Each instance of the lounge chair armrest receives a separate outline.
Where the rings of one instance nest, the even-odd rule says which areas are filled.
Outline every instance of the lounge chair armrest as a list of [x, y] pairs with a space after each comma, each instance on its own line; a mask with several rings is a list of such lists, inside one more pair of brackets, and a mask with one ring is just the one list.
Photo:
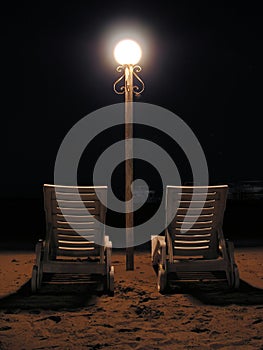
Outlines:
[[36, 250], [38, 246], [39, 248], [43, 249], [45, 245], [45, 240], [41, 239], [40, 238], [36, 244]]
[[154, 265], [156, 265], [160, 264], [164, 266], [166, 261], [166, 246], [165, 237], [163, 236], [153, 236], [151, 240], [155, 240], [154, 242], [152, 241], [152, 264]]
[[104, 241], [104, 245], [105, 249], [108, 248], [112, 248], [112, 243], [109, 239], [109, 236], [105, 235]]
[[166, 262], [166, 243], [163, 239], [162, 241], [159, 241], [160, 246], [161, 258], [160, 264], [164, 267]]

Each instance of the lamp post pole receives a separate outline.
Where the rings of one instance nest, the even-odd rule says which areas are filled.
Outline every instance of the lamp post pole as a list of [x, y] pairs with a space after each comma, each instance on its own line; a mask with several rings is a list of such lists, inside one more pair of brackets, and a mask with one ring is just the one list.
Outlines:
[[[125, 94], [125, 208], [126, 216], [125, 214], [126, 242], [126, 270], [134, 270], [134, 232], [133, 228], [134, 224], [132, 187], [133, 179], [133, 94], [138, 95], [142, 93], [144, 89], [144, 84], [137, 73], [141, 72], [141, 66], [133, 65], [139, 61], [141, 53], [140, 48], [137, 43], [130, 40], [124, 40], [116, 46], [115, 51], [118, 45], [119, 45], [117, 52], [115, 52], [115, 58], [121, 65], [117, 67], [117, 71], [122, 73], [121, 77], [116, 80], [113, 86], [114, 91], [118, 94]], [[133, 83], [133, 78], [135, 77], [141, 86], [139, 87]], [[121, 81], [124, 81], [124, 85], [118, 86]]]
[[128, 64], [125, 68], [125, 180], [125, 192], [126, 214], [126, 220], [125, 218], [126, 226], [126, 270], [134, 270], [134, 237], [133, 226], [134, 222], [133, 211], [133, 196], [132, 192], [133, 172], [133, 66]]

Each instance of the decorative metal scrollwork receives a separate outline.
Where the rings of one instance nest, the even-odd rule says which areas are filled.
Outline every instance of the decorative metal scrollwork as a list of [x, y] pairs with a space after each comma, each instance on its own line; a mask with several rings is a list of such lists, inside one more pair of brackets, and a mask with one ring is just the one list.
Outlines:
[[119, 86], [118, 87], [118, 83], [122, 81], [122, 79], [124, 80], [125, 73], [125, 69], [124, 66], [121, 65], [116, 68], [116, 70], [117, 72], [122, 73], [123, 71], [123, 74], [115, 81], [113, 85], [113, 90], [114, 88], [115, 93], [120, 94], [124, 94], [125, 92], [125, 85]]
[[[116, 68], [116, 71], [123, 74], [114, 82], [113, 87], [114, 90], [116, 94], [124, 94], [125, 92], [125, 66], [123, 65], [121, 65]], [[137, 73], [141, 72], [142, 68], [138, 65], [134, 65], [136, 66], [132, 66], [132, 73], [133, 75], [136, 79], [139, 84], [137, 85], [133, 85], [132, 89], [133, 89], [134, 94], [137, 96], [141, 94], [144, 90], [145, 89], [145, 85], [141, 78], [139, 77]], [[120, 85], [119, 83], [123, 80], [124, 85]]]
[[139, 95], [144, 91], [145, 87], [144, 83], [140, 77], [139, 77], [137, 73], [141, 72], [142, 68], [138, 65], [137, 65], [133, 67], [133, 74], [137, 80], [140, 84], [140, 88], [138, 85], [134, 85], [133, 88], [133, 92], [134, 90], [135, 95]]

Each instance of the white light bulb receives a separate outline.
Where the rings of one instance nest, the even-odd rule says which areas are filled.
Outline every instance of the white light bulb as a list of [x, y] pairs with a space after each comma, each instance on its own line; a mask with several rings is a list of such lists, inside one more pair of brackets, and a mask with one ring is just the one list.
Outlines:
[[133, 65], [138, 63], [140, 59], [142, 54], [140, 46], [134, 41], [129, 39], [125, 39], [125, 40], [120, 41], [116, 46], [114, 50], [114, 56], [117, 62], [122, 65], [127, 64], [131, 64]]

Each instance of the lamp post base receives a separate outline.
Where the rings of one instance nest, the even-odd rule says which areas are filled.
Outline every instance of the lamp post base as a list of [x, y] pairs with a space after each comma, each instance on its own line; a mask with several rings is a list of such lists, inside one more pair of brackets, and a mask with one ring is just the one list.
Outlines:
[[134, 270], [134, 247], [129, 247], [127, 248], [126, 249], [126, 269], [127, 271], [131, 271]]

